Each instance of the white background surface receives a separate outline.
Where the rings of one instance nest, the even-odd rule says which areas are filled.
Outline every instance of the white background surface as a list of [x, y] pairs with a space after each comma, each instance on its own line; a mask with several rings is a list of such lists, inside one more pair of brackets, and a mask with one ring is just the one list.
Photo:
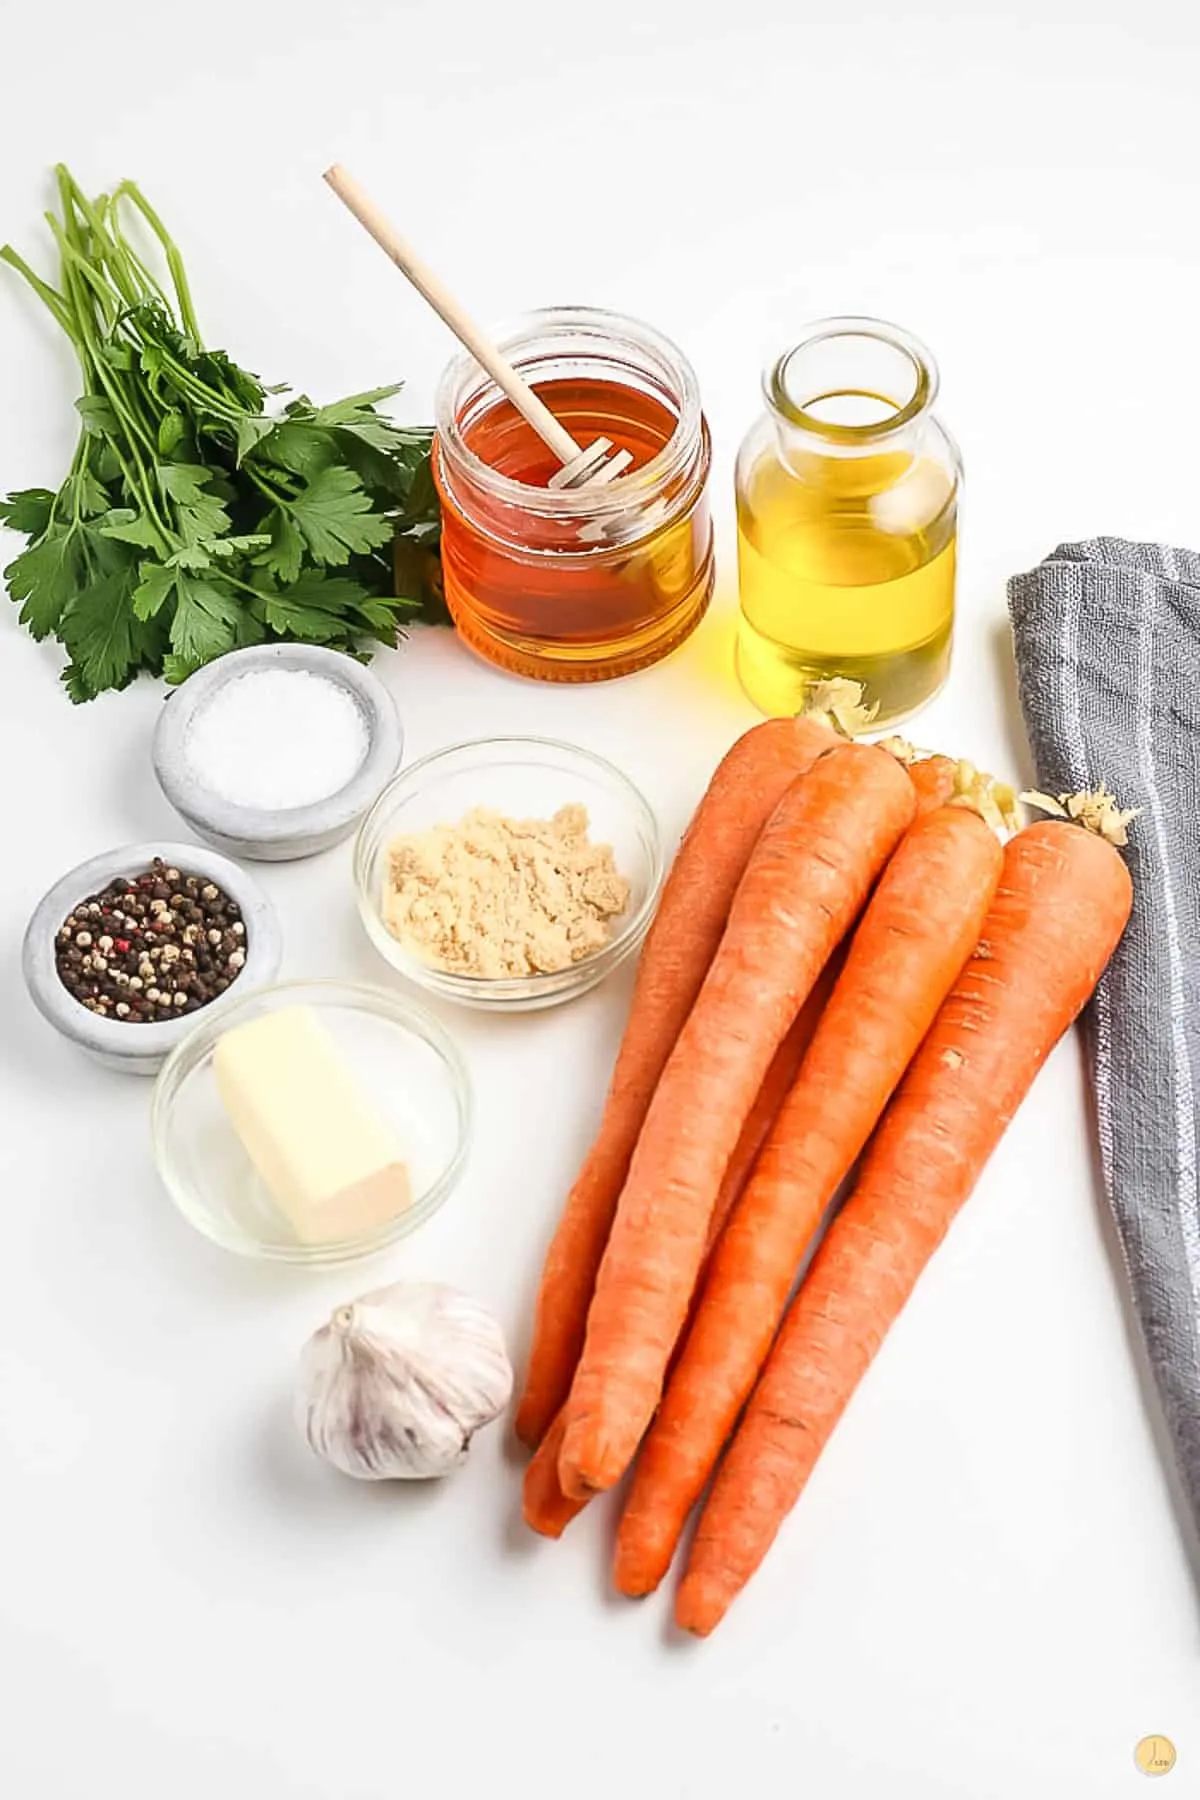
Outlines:
[[[452, 1485], [376, 1492], [325, 1475], [293, 1436], [286, 1403], [296, 1349], [333, 1303], [400, 1272], [454, 1279], [495, 1304], [521, 1357], [540, 1251], [594, 1121], [628, 994], [624, 980], [562, 1013], [490, 1023], [448, 1012], [478, 1084], [478, 1137], [468, 1179], [436, 1222], [383, 1263], [315, 1279], [244, 1265], [199, 1241], [163, 1200], [147, 1155], [147, 1087], [85, 1063], [35, 1018], [18, 983], [19, 930], [43, 887], [83, 855], [174, 829], [146, 760], [159, 694], [147, 684], [76, 712], [56, 688], [57, 658], [0, 619], [0, 744], [6, 845], [0, 907], [0, 1669], [0, 1791], [29, 1800], [120, 1793], [127, 1800], [381, 1800], [399, 1794], [719, 1797], [761, 1791], [843, 1800], [1114, 1800], [1144, 1792], [1132, 1747], [1144, 1732], [1173, 1735], [1180, 1759], [1163, 1792], [1196, 1793], [1200, 1782], [1200, 1614], [1130, 1339], [1117, 1262], [1093, 1177], [1077, 1047], [1058, 1052], [862, 1391], [765, 1569], [707, 1646], [672, 1641], [664, 1595], [635, 1608], [606, 1595], [607, 1514], [598, 1505], [557, 1548], [529, 1541], [515, 1523], [519, 1469], [493, 1430]], [[344, 159], [484, 319], [576, 298], [628, 309], [675, 335], [695, 361], [719, 448], [712, 490], [724, 547], [722, 599], [701, 634], [670, 665], [618, 685], [542, 691], [474, 664], [448, 635], [425, 635], [378, 664], [402, 707], [411, 755], [490, 730], [558, 733], [617, 758], [677, 833], [718, 755], [753, 716], [728, 677], [732, 454], [754, 414], [761, 357], [811, 316], [875, 310], [923, 334], [944, 368], [942, 412], [964, 448], [968, 478], [956, 669], [920, 738], [1026, 775], [1004, 623], [1003, 579], [1067, 537], [1102, 531], [1200, 544], [1196, 11], [1174, 0], [1010, 0], [1005, 9], [857, 3], [402, 5], [353, 1], [101, 7], [6, 8], [0, 233], [45, 260], [38, 219], [60, 156], [92, 191], [135, 174], [182, 242], [206, 333], [256, 370], [325, 398], [406, 375], [408, 417], [426, 417], [447, 337], [319, 184], [326, 162]], [[75, 374], [47, 319], [8, 280], [0, 285], [0, 487], [58, 483], [69, 455]], [[389, 978], [358, 932], [346, 850], [265, 873], [287, 932], [286, 972]]]

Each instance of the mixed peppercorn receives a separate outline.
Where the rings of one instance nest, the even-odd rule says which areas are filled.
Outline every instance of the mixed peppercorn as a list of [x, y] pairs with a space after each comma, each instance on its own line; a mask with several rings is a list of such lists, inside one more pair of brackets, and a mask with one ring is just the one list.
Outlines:
[[216, 884], [155, 859], [150, 869], [135, 877], [116, 877], [102, 891], [77, 904], [57, 932], [55, 950], [58, 975], [72, 996], [96, 1015], [132, 1024], [158, 1022], [195, 1012], [225, 992], [246, 964], [246, 929], [239, 906]]

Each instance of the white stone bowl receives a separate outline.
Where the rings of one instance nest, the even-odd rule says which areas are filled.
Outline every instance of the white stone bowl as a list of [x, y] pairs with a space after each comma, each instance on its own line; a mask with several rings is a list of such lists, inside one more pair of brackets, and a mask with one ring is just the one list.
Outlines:
[[[196, 833], [227, 854], [254, 860], [279, 861], [300, 859], [325, 850], [351, 834], [397, 768], [402, 750], [402, 730], [394, 701], [378, 677], [346, 655], [317, 646], [278, 644], [233, 651], [200, 669], [167, 698], [153, 737], [152, 760], [159, 783], [170, 804]], [[314, 804], [272, 810], [232, 803], [202, 785], [186, 757], [185, 743], [192, 718], [222, 685], [256, 669], [301, 670], [337, 683], [357, 705], [367, 727], [368, 751], [357, 772], [342, 789]]]
[[[198, 845], [162, 842], [125, 846], [86, 861], [61, 878], [40, 901], [28, 923], [23, 946], [23, 972], [28, 991], [39, 1012], [59, 1032], [102, 1063], [125, 1072], [154, 1075], [172, 1049], [193, 1030], [199, 1020], [275, 979], [282, 956], [282, 939], [276, 912], [254, 878], [223, 856]], [[59, 977], [55, 960], [55, 936], [72, 909], [121, 874], [137, 874], [148, 868], [157, 855], [172, 866], [214, 882], [239, 905], [246, 928], [246, 964], [224, 995], [195, 1012], [160, 1022], [132, 1024], [96, 1016], [71, 995]]]

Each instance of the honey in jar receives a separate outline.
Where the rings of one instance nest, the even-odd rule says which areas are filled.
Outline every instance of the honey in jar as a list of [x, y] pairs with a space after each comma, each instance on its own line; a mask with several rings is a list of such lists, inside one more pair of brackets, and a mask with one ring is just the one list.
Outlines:
[[801, 342], [771, 363], [764, 378], [768, 411], [743, 444], [736, 469], [740, 615], [737, 657], [741, 683], [762, 711], [783, 716], [799, 710], [812, 680], [841, 675], [860, 682], [882, 725], [915, 713], [940, 688], [948, 672], [954, 613], [958, 499], [962, 472], [955, 445], [931, 414], [938, 376], [930, 355], [911, 335], [872, 319], [837, 319], [812, 327]]
[[473, 358], [457, 359], [439, 386], [433, 468], [442, 504], [442, 564], [447, 605], [463, 639], [482, 656], [508, 670], [543, 680], [586, 681], [621, 675], [651, 664], [679, 645], [700, 622], [711, 596], [715, 566], [706, 491], [711, 448], [694, 374], [680, 351], [657, 333], [629, 319], [595, 310], [561, 309], [538, 313], [500, 337], [501, 349], [581, 447], [603, 436], [634, 458], [628, 470], [607, 485], [562, 492], [546, 485], [560, 464]]

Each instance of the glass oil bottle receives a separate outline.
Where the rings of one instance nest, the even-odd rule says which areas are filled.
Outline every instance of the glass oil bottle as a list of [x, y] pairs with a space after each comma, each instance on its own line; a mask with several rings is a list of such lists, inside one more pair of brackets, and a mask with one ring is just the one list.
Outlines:
[[763, 380], [768, 409], [742, 444], [736, 471], [740, 609], [737, 657], [740, 680], [751, 699], [768, 715], [799, 712], [811, 681], [840, 675], [861, 682], [882, 726], [912, 715], [939, 690], [948, 672], [952, 640], [961, 462], [953, 441], [932, 415], [938, 372], [926, 348], [903, 330], [873, 319], [843, 318], [823, 321], [769, 365]]

